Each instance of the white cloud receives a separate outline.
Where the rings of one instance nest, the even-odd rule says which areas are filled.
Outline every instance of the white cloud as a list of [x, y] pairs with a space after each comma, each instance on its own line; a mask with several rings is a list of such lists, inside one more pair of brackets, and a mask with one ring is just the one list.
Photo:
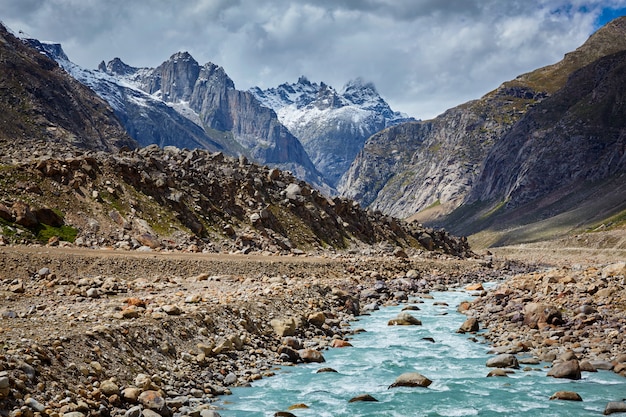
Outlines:
[[360, 76], [375, 83], [379, 91], [396, 109], [421, 118], [429, 118], [465, 101], [481, 96], [501, 83], [522, 73], [558, 61], [567, 52], [576, 48], [591, 34], [601, 9], [607, 7], [626, 7], [626, 0], [272, 0], [190, 0], [183, 2], [164, 0], [148, 0], [133, 2], [124, 0], [4, 0], [3, 5], [3, 21], [15, 31], [21, 30], [36, 38], [61, 42], [71, 59], [83, 66], [94, 68], [100, 61], [119, 57], [133, 66], [156, 66], [178, 50], [187, 50], [201, 63], [210, 61], [223, 66], [239, 88], [245, 89], [255, 85], [269, 87], [305, 75], [313, 81], [324, 81], [339, 88], [350, 79]]

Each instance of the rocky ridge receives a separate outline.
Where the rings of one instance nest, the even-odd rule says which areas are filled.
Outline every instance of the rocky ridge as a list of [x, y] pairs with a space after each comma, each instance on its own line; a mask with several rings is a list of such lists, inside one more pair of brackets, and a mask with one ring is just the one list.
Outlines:
[[22, 159], [22, 163], [6, 165], [0, 173], [2, 188], [0, 194], [3, 240], [10, 242], [26, 242], [51, 238], [51, 244], [67, 241], [79, 246], [151, 250], [233, 251], [267, 253], [290, 253], [319, 252], [350, 249], [402, 255], [413, 251], [434, 250], [460, 256], [472, 256], [466, 240], [451, 236], [444, 231], [429, 229], [363, 210], [354, 202], [340, 198], [331, 199], [289, 173], [251, 163], [244, 157], [236, 159], [217, 153], [168, 147], [161, 149], [154, 145], [146, 148], [123, 151], [117, 154], [77, 152], [59, 155], [28, 150], [31, 159], [15, 150], [10, 160]]
[[406, 115], [393, 111], [376, 90], [373, 84], [367, 83], [360, 79], [350, 81], [339, 91], [324, 83], [311, 82], [304, 77], [300, 77], [296, 83], [284, 83], [275, 88], [262, 89], [255, 87], [249, 91], [264, 105], [274, 110], [277, 114], [279, 119], [294, 135], [298, 137], [317, 168], [323, 174], [330, 185], [336, 186], [340, 178], [347, 170], [368, 137], [383, 129], [412, 119]]
[[4, 26], [0, 25], [0, 49], [3, 58], [0, 62], [0, 125], [0, 150], [14, 148], [15, 141], [28, 142], [34, 147], [37, 143], [53, 143], [57, 146], [76, 147], [95, 150], [114, 151], [125, 146], [136, 146], [135, 142], [128, 136], [108, 105], [88, 89], [72, 78], [67, 76], [55, 63], [25, 45], [12, 35]]

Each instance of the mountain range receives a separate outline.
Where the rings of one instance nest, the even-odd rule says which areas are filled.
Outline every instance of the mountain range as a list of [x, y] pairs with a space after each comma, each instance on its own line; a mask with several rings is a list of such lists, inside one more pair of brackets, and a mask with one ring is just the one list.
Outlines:
[[90, 88], [109, 103], [131, 137], [142, 146], [155, 145], [215, 151], [221, 151], [233, 156], [244, 156], [256, 162], [291, 171], [296, 175], [324, 190], [330, 190], [313, 164], [298, 139], [281, 124], [272, 110], [262, 106], [250, 93], [237, 90], [223, 68], [211, 63], [200, 65], [186, 52], [176, 53], [156, 68], [134, 68], [116, 58], [107, 63], [102, 62], [97, 70], [84, 69], [71, 62], [59, 44], [42, 42], [27, 38], [27, 43], [54, 60], [76, 79]]
[[[110, 124], [127, 131], [117, 137], [118, 143], [105, 142], [98, 128], [91, 128], [91, 136], [97, 131], [94, 148], [105, 149], [153, 145], [208, 150], [248, 159], [292, 172], [326, 194], [338, 193], [379, 215], [406, 218], [468, 236], [485, 246], [537, 240], [583, 230], [623, 223], [626, 205], [623, 85], [626, 81], [623, 66], [626, 43], [626, 18], [618, 18], [593, 34], [587, 42], [555, 64], [524, 74], [477, 99], [460, 105], [431, 120], [418, 121], [392, 110], [372, 85], [356, 78], [338, 91], [324, 83], [314, 83], [302, 76], [298, 81], [267, 89], [237, 90], [223, 68], [211, 63], [200, 65], [186, 52], [176, 53], [156, 68], [134, 68], [117, 59], [101, 64], [97, 70], [87, 70], [72, 64], [59, 45], [30, 40], [23, 41], [56, 61], [78, 81], [92, 89], [113, 108], [98, 119], [115, 119]], [[63, 136], [62, 124], [48, 121], [47, 135]], [[20, 105], [7, 108], [7, 114], [16, 114]]]
[[392, 111], [373, 86], [358, 79], [347, 84], [340, 95], [329, 85], [311, 83], [303, 77], [295, 84], [283, 84], [275, 89], [242, 91], [238, 90], [223, 68], [213, 63], [200, 64], [187, 52], [177, 52], [156, 68], [137, 68], [127, 65], [118, 58], [100, 64], [97, 70], [84, 69], [71, 62], [59, 44], [27, 39], [29, 45], [48, 55], [79, 81], [91, 88], [111, 105], [130, 136], [142, 146], [153, 144], [193, 149], [197, 148], [223, 152], [235, 156], [243, 155], [256, 162], [288, 170], [331, 195], [339, 179], [345, 172], [368, 137], [386, 127], [409, 120], [407, 116]]

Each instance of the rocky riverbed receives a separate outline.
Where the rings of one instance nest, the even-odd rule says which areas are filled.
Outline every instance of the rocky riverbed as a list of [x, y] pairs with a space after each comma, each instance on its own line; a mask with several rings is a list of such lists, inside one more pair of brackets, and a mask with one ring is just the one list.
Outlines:
[[[126, 252], [105, 250], [10, 246], [0, 248], [0, 315], [0, 415], [72, 417], [101, 416], [216, 416], [213, 400], [231, 389], [274, 374], [277, 365], [322, 360], [325, 349], [340, 345], [351, 335], [350, 321], [359, 314], [378, 305], [402, 302], [411, 295], [458, 286], [496, 281], [504, 283], [463, 307], [476, 319], [497, 352], [527, 352], [543, 360], [558, 360], [568, 353], [598, 366], [609, 366], [619, 373], [620, 353], [624, 353], [623, 324], [623, 265], [551, 269], [489, 258], [459, 259], [440, 254], [416, 253], [409, 257], [348, 255], [309, 257]], [[552, 305], [561, 314], [544, 318], [528, 313], [545, 311], [530, 305]]]

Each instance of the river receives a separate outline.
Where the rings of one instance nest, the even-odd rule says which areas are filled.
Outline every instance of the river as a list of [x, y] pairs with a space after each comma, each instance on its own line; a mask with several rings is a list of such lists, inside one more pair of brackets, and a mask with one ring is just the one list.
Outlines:
[[[332, 349], [323, 352], [327, 363], [302, 365], [281, 368], [274, 377], [262, 379], [247, 388], [234, 388], [232, 396], [224, 397], [219, 412], [222, 417], [271, 416], [278, 411], [286, 411], [292, 405], [303, 404], [309, 407], [290, 410], [297, 417], [314, 416], [497, 416], [578, 416], [601, 415], [608, 402], [626, 398], [626, 379], [611, 372], [583, 373], [583, 379], [576, 381], [546, 377], [548, 363], [525, 366], [506, 377], [486, 377], [490, 370], [485, 364], [490, 355], [488, 345], [470, 340], [473, 336], [455, 333], [467, 317], [456, 312], [459, 302], [473, 298], [466, 291], [432, 292], [433, 299], [413, 300], [420, 310], [408, 312], [422, 321], [422, 326], [388, 326], [387, 321], [397, 315], [404, 306], [385, 307], [352, 323], [354, 328], [362, 328], [367, 331], [353, 336], [350, 341], [353, 347]], [[434, 382], [427, 388], [388, 388], [401, 373], [419, 372]], [[558, 391], [575, 391], [583, 398], [582, 402], [550, 400], [550, 396]], [[379, 402], [348, 402], [352, 397], [368, 393]], [[332, 367], [337, 373], [316, 373], [321, 367]]]

